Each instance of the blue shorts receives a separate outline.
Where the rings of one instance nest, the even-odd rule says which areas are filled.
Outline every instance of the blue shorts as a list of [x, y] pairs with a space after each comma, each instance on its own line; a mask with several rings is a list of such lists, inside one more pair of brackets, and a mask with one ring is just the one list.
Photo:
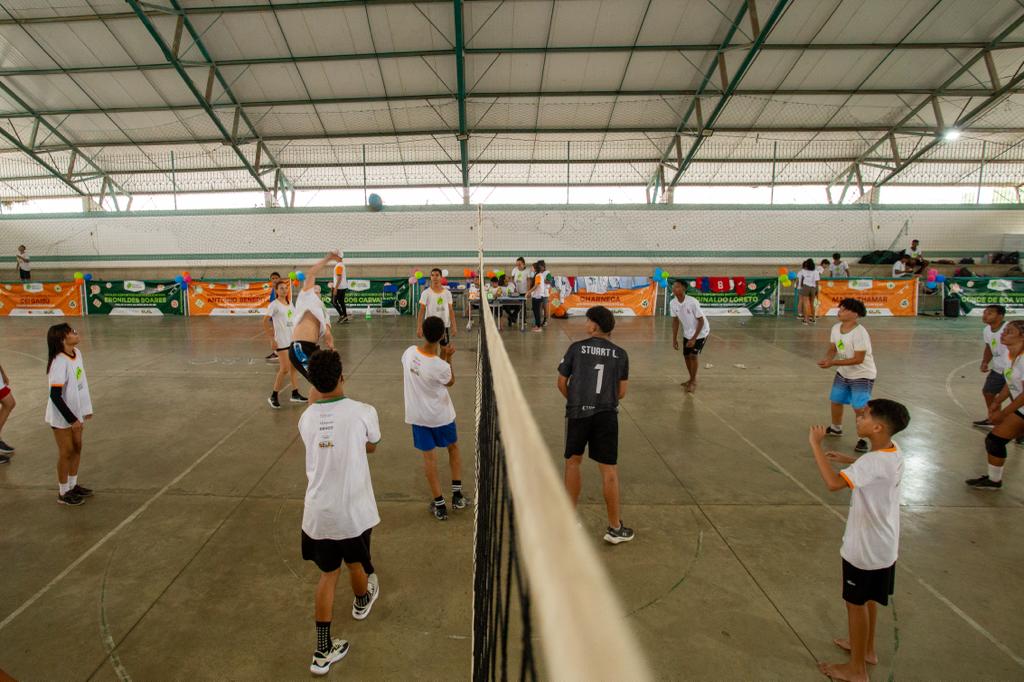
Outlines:
[[412, 425], [412, 429], [414, 445], [415, 449], [425, 452], [430, 451], [436, 448], [447, 448], [448, 446], [456, 443], [458, 439], [456, 425], [454, 421], [449, 424], [438, 427], [428, 427], [416, 425]]
[[836, 373], [830, 395], [830, 401], [839, 404], [849, 404], [854, 409], [863, 409], [871, 398], [874, 381], [873, 379], [847, 379]]

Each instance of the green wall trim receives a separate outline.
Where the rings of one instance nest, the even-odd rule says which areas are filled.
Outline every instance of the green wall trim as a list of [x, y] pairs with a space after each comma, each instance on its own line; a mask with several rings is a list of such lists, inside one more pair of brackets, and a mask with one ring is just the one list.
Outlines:
[[[863, 204], [825, 205], [807, 204], [795, 205], [731, 204], [555, 204], [511, 205], [485, 205], [485, 212], [527, 211], [661, 211], [674, 212], [695, 211], [835, 211], [839, 212], [939, 211], [977, 212], [996, 211], [1024, 211], [1024, 204], [989, 204], [985, 205], [955, 204], [912, 205], [890, 204], [871, 206]], [[157, 211], [27, 214], [0, 214], [0, 221], [16, 221], [66, 219], [127, 219], [157, 217], [257, 215], [324, 214], [373, 213], [363, 206], [333, 207], [259, 208]], [[477, 205], [452, 205], [402, 206], [388, 206], [380, 213], [453, 212], [476, 213]]]
[[[647, 259], [674, 258], [771, 258], [802, 259], [815, 256], [826, 257], [832, 253], [830, 249], [801, 251], [745, 251], [729, 250], [715, 251], [707, 250], [701, 251], [655, 250], [641, 251], [599, 250], [556, 250], [530, 251], [493, 250], [486, 253], [487, 259], [541, 256], [548, 258], [642, 258]], [[149, 261], [193, 262], [230, 260], [235, 261], [259, 261], [274, 260], [290, 262], [320, 258], [324, 254], [320, 252], [271, 252], [261, 253], [251, 252], [247, 253], [231, 253], [133, 254], [103, 255], [90, 254], [70, 255], [32, 256], [32, 263], [63, 263]], [[345, 251], [346, 258], [350, 260], [394, 258], [444, 259], [448, 258], [475, 259], [478, 252], [468, 250], [434, 251]], [[982, 251], [928, 251], [928, 258], [948, 258], [979, 257], [989, 253]], [[850, 252], [850, 257], [859, 252]]]

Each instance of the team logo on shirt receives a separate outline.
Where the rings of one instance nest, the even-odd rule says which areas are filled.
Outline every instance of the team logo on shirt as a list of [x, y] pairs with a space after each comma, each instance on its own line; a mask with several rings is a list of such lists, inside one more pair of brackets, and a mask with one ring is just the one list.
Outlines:
[[318, 448], [334, 448], [334, 443], [330, 440], [322, 440], [318, 442]]
[[845, 351], [845, 342], [841, 339], [836, 342], [836, 346], [837, 350], [841, 352]]
[[443, 306], [444, 302], [444, 298], [442, 297], [438, 297], [437, 300], [437, 305], [439, 306]]

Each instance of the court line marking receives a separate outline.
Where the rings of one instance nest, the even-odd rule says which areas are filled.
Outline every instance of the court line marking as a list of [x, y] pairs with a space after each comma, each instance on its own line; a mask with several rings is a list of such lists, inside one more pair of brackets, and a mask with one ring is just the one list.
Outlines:
[[[997, 648], [1013, 660], [1019, 667], [1024, 668], [1024, 658], [1020, 657], [1007, 646], [997, 639], [985, 628], [907, 566], [903, 563], [902, 570], [909, 574], [928, 592]], [[773, 465], [800, 488], [830, 512], [845, 523], [846, 517], [796, 478], [776, 460], [747, 438], [731, 424], [701, 400], [694, 400], [699, 405], [705, 409], [734, 433], [750, 447]]]
[[960, 402], [955, 396], [952, 387], [952, 380], [956, 373], [973, 364], [977, 364], [977, 360], [972, 360], [957, 367], [950, 371], [945, 380], [945, 389], [948, 396], [963, 412], [969, 416], [971, 416], [971, 414]]
[[47, 593], [87, 559], [143, 513], [155, 502], [169, 490], [192, 472], [225, 442], [243, 428], [247, 422], [259, 413], [264, 408], [260, 407], [238, 423], [235, 428], [226, 434], [183, 471], [154, 494], [139, 507], [105, 535], [27, 600], [0, 622], [0, 632]]
[[116, 675], [121, 682], [130, 682], [131, 678], [116, 652], [116, 647], [106, 615], [106, 608], [105, 603], [108, 577], [112, 562], [117, 550], [116, 544], [111, 551], [106, 564], [101, 585], [100, 602], [100, 632], [104, 647], [108, 653], [107, 657], [110, 661]]

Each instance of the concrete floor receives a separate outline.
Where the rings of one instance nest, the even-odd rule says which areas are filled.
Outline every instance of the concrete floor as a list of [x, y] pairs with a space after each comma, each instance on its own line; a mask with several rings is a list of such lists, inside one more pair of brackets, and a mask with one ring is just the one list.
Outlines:
[[[295, 428], [300, 405], [272, 412], [264, 401], [275, 369], [261, 360], [267, 347], [255, 319], [144, 319], [96, 317], [73, 321], [81, 333], [97, 417], [87, 425], [81, 480], [98, 493], [81, 508], [55, 504], [55, 444], [43, 420], [46, 319], [3, 319], [0, 356], [20, 403], [2, 436], [19, 448], [12, 464], [0, 468], [0, 668], [19, 679], [304, 679], [313, 643], [312, 596], [317, 570], [299, 558], [298, 543], [304, 486], [303, 453]], [[595, 467], [586, 468], [583, 517], [656, 673], [662, 679], [820, 679], [814, 661], [842, 659], [830, 639], [845, 632], [838, 551], [848, 494], [825, 491], [806, 446], [807, 424], [827, 419], [826, 397], [832, 374], [814, 366], [827, 341], [828, 324], [806, 329], [788, 319], [715, 319], [697, 397], [681, 393], [682, 362], [671, 350], [668, 320], [621, 319], [613, 338], [632, 354], [632, 375], [621, 417], [621, 473], [626, 522], [638, 530], [635, 542], [613, 548], [599, 541], [604, 519]], [[899, 441], [908, 455], [901, 555], [894, 603], [880, 614], [876, 679], [1021, 679], [1024, 675], [1024, 522], [1024, 483], [1014, 448], [1001, 493], [966, 490], [961, 480], [984, 471], [982, 434], [968, 426], [980, 413], [980, 324], [975, 320], [918, 319], [869, 320], [880, 374], [875, 395], [907, 402], [914, 421]], [[348, 588], [339, 589], [334, 633], [352, 641], [352, 651], [333, 674], [362, 679], [467, 679], [469, 668], [472, 513], [466, 511], [440, 525], [426, 513], [426, 488], [403, 416], [399, 355], [413, 340], [411, 319], [375, 319], [336, 328], [351, 395], [378, 407], [385, 441], [370, 461], [382, 520], [373, 542], [383, 593], [369, 620], [358, 623], [348, 618]], [[557, 464], [562, 444], [562, 401], [554, 387], [556, 365], [566, 345], [583, 334], [582, 321], [553, 321], [543, 335], [505, 331], [506, 342]], [[473, 335], [461, 334], [454, 394], [467, 457], [465, 479], [472, 479]]]

